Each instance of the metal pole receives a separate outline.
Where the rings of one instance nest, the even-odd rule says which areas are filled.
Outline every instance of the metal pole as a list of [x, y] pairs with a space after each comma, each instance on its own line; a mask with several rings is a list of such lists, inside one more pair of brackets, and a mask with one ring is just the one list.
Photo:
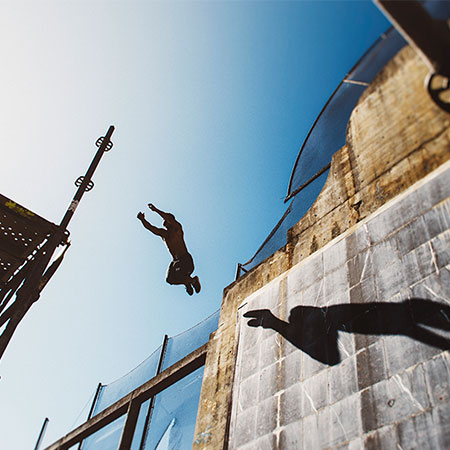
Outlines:
[[130, 450], [131, 448], [133, 438], [141, 406], [141, 402], [138, 400], [131, 400], [127, 412], [125, 424], [122, 433], [118, 448], [118, 450]]
[[35, 446], [34, 450], [38, 450], [41, 444], [47, 427], [49, 420], [48, 418], [45, 418], [44, 422], [41, 429], [38, 439]]
[[95, 156], [84, 177], [79, 177], [76, 183], [80, 182], [78, 189], [74, 196], [72, 201], [60, 224], [60, 228], [64, 230], [66, 229], [84, 193], [92, 188], [93, 184], [91, 178], [97, 167], [103, 154], [111, 148], [112, 146], [110, 139], [114, 130], [114, 126], [110, 126], [104, 138], [100, 138], [97, 143], [101, 142], [100, 147]]
[[[101, 391], [102, 385], [100, 382], [97, 387], [96, 392], [87, 417], [87, 422], [92, 417], [97, 401]], [[83, 445], [84, 440], [82, 440], [79, 445], [77, 450], [81, 450]]]
[[7, 347], [17, 326], [34, 302], [38, 300], [40, 295], [39, 286], [45, 270], [56, 248], [63, 242], [66, 229], [85, 191], [92, 189], [93, 185], [91, 178], [104, 152], [110, 150], [112, 146], [110, 139], [114, 130], [114, 126], [110, 126], [107, 133], [104, 137], [98, 139], [96, 144], [99, 148], [84, 177], [79, 177], [75, 184], [79, 187], [60, 224], [53, 235], [47, 241], [39, 259], [37, 259], [31, 270], [29, 277], [26, 278], [22, 286], [17, 293], [16, 299], [11, 308], [11, 317], [6, 328], [0, 337], [0, 360]]
[[[151, 419], [152, 413], [154, 408], [155, 396], [152, 396], [149, 405], [144, 425], [141, 441], [139, 449], [144, 450], [145, 446], [145, 442], [148, 434], [148, 427]], [[161, 373], [163, 363], [166, 351], [169, 338], [168, 335], [165, 335], [163, 341], [161, 352], [155, 376]]]

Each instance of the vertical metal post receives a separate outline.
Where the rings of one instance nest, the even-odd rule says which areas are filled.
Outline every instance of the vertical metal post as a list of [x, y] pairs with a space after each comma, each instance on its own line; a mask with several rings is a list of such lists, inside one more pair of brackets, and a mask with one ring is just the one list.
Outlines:
[[45, 434], [46, 429], [49, 422], [49, 418], [45, 418], [38, 438], [35, 446], [34, 450], [38, 450], [42, 442], [43, 438]]
[[[144, 450], [145, 446], [145, 442], [148, 434], [148, 429], [154, 407], [155, 400], [155, 396], [152, 396], [149, 405], [145, 421], [139, 450]], [[165, 335], [163, 341], [161, 352], [155, 376], [161, 373], [164, 359], [167, 348], [167, 346], [169, 339], [168, 335]]]
[[[96, 392], [87, 417], [87, 421], [92, 418], [93, 412], [95, 407], [99, 396], [101, 391], [102, 385], [100, 382], [97, 387]], [[82, 440], [79, 445], [77, 450], [81, 450], [84, 442], [84, 440]]]
[[125, 423], [118, 448], [118, 450], [130, 450], [136, 426], [142, 402], [135, 400], [131, 400], [128, 409]]

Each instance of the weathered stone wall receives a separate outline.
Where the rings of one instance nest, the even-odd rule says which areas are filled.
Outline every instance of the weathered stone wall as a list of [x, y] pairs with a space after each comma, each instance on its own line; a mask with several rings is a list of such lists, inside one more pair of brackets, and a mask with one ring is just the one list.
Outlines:
[[[450, 354], [442, 350], [450, 346], [450, 163], [439, 170], [368, 218], [246, 299], [239, 309], [237, 362], [234, 383], [229, 449], [258, 449], [393, 448], [450, 449]], [[249, 319], [241, 316], [251, 313], [265, 328], [248, 326]], [[264, 309], [269, 309], [280, 321], [274, 321]]]
[[[395, 443], [422, 439], [433, 449], [444, 443], [431, 440], [450, 435], [443, 425], [450, 414], [447, 406], [448, 385], [443, 382], [442, 374], [448, 374], [448, 356], [397, 330], [391, 337], [386, 329], [367, 335], [340, 330], [335, 333], [339, 341], [340, 363], [329, 341], [322, 352], [304, 343], [305, 336], [295, 336], [295, 327], [285, 329], [278, 323], [279, 330], [250, 328], [241, 314], [248, 309], [270, 309], [276, 317], [287, 323], [294, 308], [293, 322], [298, 322], [304, 305], [329, 306], [332, 316], [318, 310], [323, 317], [341, 317], [346, 308], [333, 306], [373, 302], [402, 305], [402, 300], [416, 298], [444, 302], [449, 299], [448, 249], [449, 245], [448, 184], [447, 161], [450, 155], [450, 116], [437, 108], [429, 98], [424, 87], [427, 69], [410, 48], [406, 48], [390, 62], [364, 93], [349, 122], [346, 145], [334, 155], [328, 179], [322, 192], [310, 210], [288, 233], [288, 245], [224, 290], [219, 328], [210, 339], [193, 448], [215, 449], [228, 448], [319, 448], [352, 441], [351, 447], [398, 448]], [[396, 315], [383, 310], [388, 325]], [[413, 328], [413, 321], [403, 323], [405, 329]], [[320, 328], [322, 322], [312, 321]], [[423, 337], [426, 333], [415, 328]]]

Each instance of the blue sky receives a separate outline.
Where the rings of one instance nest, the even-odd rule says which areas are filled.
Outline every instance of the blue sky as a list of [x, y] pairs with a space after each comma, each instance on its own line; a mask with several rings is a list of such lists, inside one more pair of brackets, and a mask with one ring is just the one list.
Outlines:
[[[44, 444], [49, 444], [72, 429], [99, 382], [110, 383], [137, 365], [161, 344], [164, 334], [175, 335], [197, 323], [221, 307], [222, 289], [233, 281], [237, 263], [249, 260], [285, 210], [283, 202], [292, 168], [303, 139], [331, 93], [361, 55], [388, 26], [387, 22], [371, 1], [224, 2], [79, 1], [38, 1], [0, 0], [0, 53], [3, 65], [0, 74], [0, 141], [1, 145], [0, 192], [51, 221], [59, 223], [74, 194], [74, 180], [85, 172], [96, 151], [95, 140], [114, 124], [113, 149], [104, 156], [94, 177], [95, 188], [85, 195], [70, 226], [72, 244], [61, 267], [19, 327], [0, 364], [0, 423], [3, 449], [32, 449], [45, 416], [51, 418]], [[161, 241], [142, 228], [135, 215], [141, 210], [157, 227], [162, 222], [146, 208], [148, 201], [176, 215], [184, 227], [187, 244], [194, 257], [203, 288], [201, 294], [188, 298], [183, 288], [166, 285], [164, 279], [170, 256]]]

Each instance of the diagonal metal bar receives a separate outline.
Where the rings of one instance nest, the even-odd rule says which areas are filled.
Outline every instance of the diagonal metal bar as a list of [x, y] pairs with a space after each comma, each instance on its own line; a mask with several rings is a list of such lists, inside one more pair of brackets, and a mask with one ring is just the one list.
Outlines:
[[193, 352], [188, 355], [130, 393], [71, 432], [48, 447], [46, 450], [67, 450], [71, 447], [125, 414], [129, 411], [131, 403], [139, 406], [148, 399], [180, 380], [202, 366], [205, 362], [207, 352], [208, 342]]

